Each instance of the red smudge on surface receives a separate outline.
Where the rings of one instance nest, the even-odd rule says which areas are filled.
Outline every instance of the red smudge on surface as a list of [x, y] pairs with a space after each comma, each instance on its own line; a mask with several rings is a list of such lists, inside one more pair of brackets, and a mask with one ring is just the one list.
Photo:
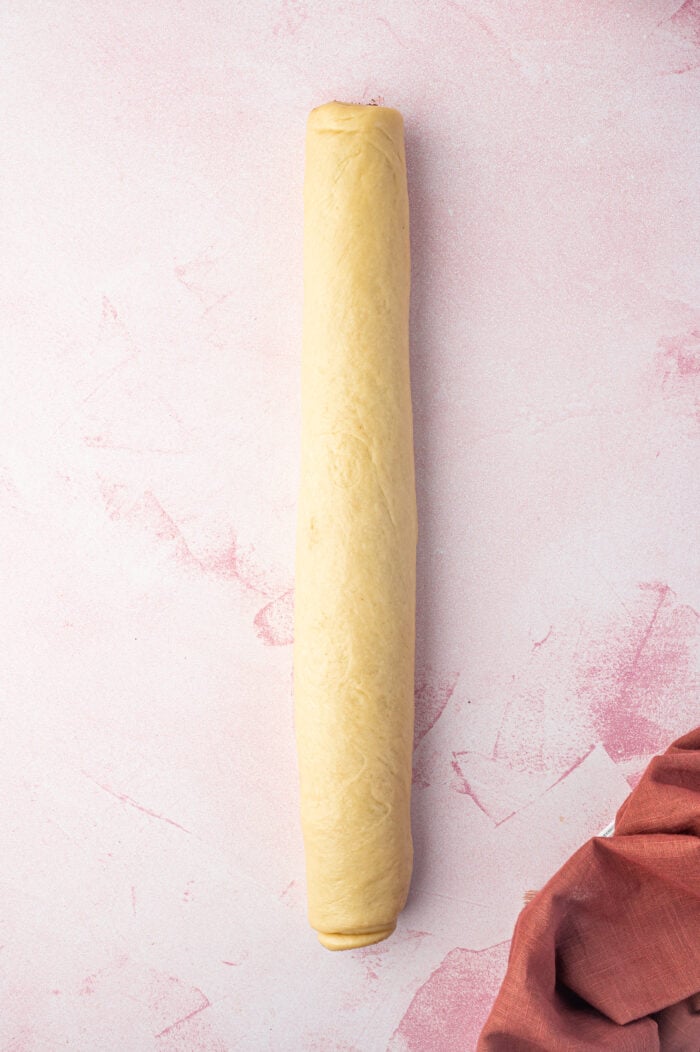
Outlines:
[[206, 1009], [210, 1007], [211, 1003], [207, 997], [199, 990], [195, 988], [193, 992], [199, 995], [201, 1003], [185, 1015], [176, 1020], [154, 1036], [160, 1038], [170, 1033], [183, 1025]]
[[421, 757], [414, 756], [412, 778], [412, 785], [417, 788], [428, 788], [431, 784], [430, 780], [431, 762]]
[[456, 782], [454, 786], [455, 790], [463, 795], [471, 795], [481, 810], [485, 810], [474, 795], [468, 782], [461, 769], [458, 756], [462, 754], [453, 753], [453, 757], [451, 761], [450, 765], [456, 777]]
[[77, 994], [82, 997], [93, 996], [101, 992], [104, 988], [117, 973], [122, 973], [129, 964], [129, 957], [124, 954], [119, 954], [107, 964], [84, 978], [77, 989]]
[[135, 501], [130, 501], [125, 487], [105, 483], [102, 487], [103, 497], [108, 514], [115, 521], [133, 522], [143, 527], [157, 540], [167, 545], [176, 561], [185, 566], [203, 568], [202, 563], [191, 551], [178, 526], [156, 497], [150, 490], [143, 493], [142, 497]]
[[347, 1043], [346, 1041], [334, 1034], [329, 1033], [328, 1029], [325, 1029], [323, 1033], [306, 1034], [302, 1040], [301, 1048], [303, 1052], [366, 1052], [366, 1049], [360, 1049], [357, 1045]]
[[509, 943], [505, 942], [481, 951], [473, 951], [459, 948], [453, 949], [417, 991], [389, 1043], [389, 1052], [459, 1052], [475, 1048], [479, 1034], [485, 1022], [506, 970]]
[[151, 1023], [159, 1052], [227, 1052], [228, 1045], [213, 1033], [212, 1024], [202, 1014], [213, 1004], [200, 988], [186, 984], [176, 976], [151, 971], [151, 981], [139, 989], [139, 1000], [145, 1000], [152, 1014]]
[[[557, 622], [547, 645], [532, 651], [512, 682], [512, 696], [508, 697], [491, 758], [504, 765], [500, 774], [471, 759], [471, 754], [456, 752], [454, 790], [469, 793], [496, 822], [506, 817], [506, 808], [515, 811], [572, 769], [597, 744], [602, 743], [613, 760], [625, 765], [624, 775], [631, 775], [655, 753], [665, 749], [674, 736], [697, 723], [696, 652], [700, 641], [698, 612], [680, 602], [665, 583], [642, 583], [622, 597], [605, 581], [619, 602], [607, 619], [588, 624], [573, 605], [568, 619]], [[539, 791], [534, 776], [543, 776]]]
[[305, 904], [304, 886], [296, 880], [292, 880], [279, 895], [279, 900], [284, 904], [286, 908], [294, 910], [302, 910]]
[[388, 954], [392, 954], [403, 943], [403, 949], [399, 951], [403, 960], [407, 944], [412, 944], [416, 947], [420, 946], [420, 941], [431, 933], [423, 931], [407, 929], [403, 930], [399, 929], [392, 935], [391, 939], [352, 951], [353, 955], [363, 962], [365, 966], [367, 979], [374, 981], [379, 979], [382, 967]]
[[694, 329], [685, 335], [661, 338], [658, 342], [658, 346], [662, 349], [659, 359], [664, 381], [674, 374], [683, 378], [700, 376], [700, 329]]
[[102, 306], [101, 315], [103, 321], [111, 319], [115, 322], [118, 318], [118, 313], [115, 307], [106, 295], [102, 295]]
[[78, 992], [80, 996], [89, 996], [94, 994], [96, 982], [98, 977], [98, 973], [94, 973], [87, 976], [83, 981]]
[[213, 245], [206, 248], [195, 260], [174, 266], [174, 272], [177, 279], [200, 302], [204, 309], [202, 313], [203, 318], [233, 295], [229, 282], [229, 272], [222, 257]]
[[[240, 546], [234, 535], [224, 552], [215, 555], [199, 557], [192, 551], [180, 527], [151, 490], [146, 491], [137, 500], [131, 500], [125, 486], [103, 483], [102, 494], [107, 512], [113, 520], [136, 524], [152, 536], [155, 540], [169, 549], [171, 555], [180, 565], [235, 581], [248, 592], [270, 598], [278, 590], [269, 582], [267, 573], [256, 561], [254, 548]], [[293, 602], [293, 589], [287, 589], [258, 613], [260, 633], [268, 645], [282, 645], [293, 640], [286, 637], [291, 633]]]
[[417, 673], [414, 693], [415, 709], [414, 749], [432, 728], [441, 716], [455, 689], [459, 677], [459, 673], [447, 675], [436, 675], [429, 667]]
[[686, 0], [679, 8], [667, 21], [671, 24], [680, 29], [696, 46], [700, 47], [700, 0]]
[[280, 900], [284, 900], [285, 898], [292, 889], [295, 888], [297, 883], [296, 880], [291, 880], [285, 888], [280, 895]]
[[100, 782], [87, 772], [83, 770], [82, 774], [104, 791], [122, 802], [149, 816], [166, 823], [182, 831], [191, 835], [191, 831], [187, 829], [179, 823], [160, 813], [154, 811], [142, 805], [127, 795], [119, 792]]
[[532, 648], [534, 650], [538, 649], [542, 646], [548, 641], [552, 634], [553, 626], [550, 626], [549, 630], [543, 638], [538, 641], [534, 641]]
[[[228, 1045], [214, 1033], [211, 1021], [201, 1015], [213, 1004], [200, 988], [186, 983], [176, 976], [149, 969], [145, 975], [140, 965], [132, 964], [129, 970], [121, 974], [119, 988], [149, 1009], [149, 1021], [159, 1052], [228, 1052]], [[113, 1002], [114, 988], [105, 991], [109, 999], [105, 1007]]]
[[157, 539], [168, 542], [171, 546], [177, 561], [188, 566], [201, 566], [201, 562], [191, 551], [178, 526], [151, 491], [146, 491], [141, 501], [134, 506], [134, 510], [143, 523], [149, 526]]
[[[92, 1016], [99, 1012], [105, 1019], [113, 1010], [115, 1004], [138, 1005], [142, 1024], [147, 1026], [159, 1044], [152, 1046], [162, 1052], [229, 1052], [229, 1045], [215, 1033], [213, 1022], [202, 1015], [212, 1002], [199, 987], [184, 982], [175, 975], [147, 968], [139, 958], [131, 961], [126, 954], [116, 954], [102, 966], [86, 977], [75, 991], [81, 997], [89, 996]], [[0, 1042], [3, 1052], [8, 1047]]]
[[205, 568], [225, 578], [237, 580], [245, 590], [270, 597], [271, 589], [264, 571], [256, 564], [254, 549], [241, 547], [234, 535], [228, 547], [223, 553], [206, 561]]
[[578, 760], [557, 778], [556, 771], [518, 771], [507, 761], [473, 752], [453, 753], [451, 764], [455, 777], [451, 787], [457, 792], [469, 796], [479, 808], [485, 814], [498, 826], [516, 814], [524, 807], [565, 777], [582, 761]]
[[600, 649], [593, 647], [580, 673], [579, 696], [588, 703], [597, 733], [612, 758], [617, 762], [662, 751], [668, 744], [669, 732], [666, 727], [673, 724], [673, 706], [682, 689], [688, 690], [690, 674], [690, 642], [698, 637], [698, 615], [692, 608], [675, 602], [673, 593], [667, 584], [653, 582], [641, 584], [641, 610], [633, 611], [631, 626], [628, 621], [622, 630], [610, 632]]
[[559, 784], [583, 763], [591, 754], [594, 750], [595, 746], [591, 746], [586, 752], [572, 763], [566, 770], [559, 774], [555, 780], [548, 786], [545, 792], [549, 792], [554, 787]]
[[255, 616], [254, 623], [258, 637], [266, 646], [282, 646], [292, 644], [294, 640], [294, 590], [290, 589], [261, 608]]

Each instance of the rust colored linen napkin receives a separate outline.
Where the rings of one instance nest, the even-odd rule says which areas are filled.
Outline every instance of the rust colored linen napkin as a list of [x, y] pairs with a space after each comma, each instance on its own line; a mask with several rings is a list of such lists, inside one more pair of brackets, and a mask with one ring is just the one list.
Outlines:
[[700, 732], [699, 728], [676, 741], [664, 754], [653, 759], [638, 785], [618, 811], [612, 838], [595, 837], [580, 848], [522, 912], [516, 925], [505, 979], [480, 1037], [476, 1052], [585, 1052], [612, 1050], [619, 1052], [700, 1052]]

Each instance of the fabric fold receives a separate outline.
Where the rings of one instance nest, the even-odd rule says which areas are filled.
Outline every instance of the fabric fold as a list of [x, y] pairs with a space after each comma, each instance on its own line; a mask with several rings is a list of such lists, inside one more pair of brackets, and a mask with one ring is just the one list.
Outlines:
[[700, 728], [681, 738], [651, 762], [637, 787], [618, 810], [613, 838], [594, 837], [571, 858], [520, 914], [513, 936], [507, 972], [477, 1046], [477, 1052], [543, 1052], [611, 1049], [617, 1052], [698, 1052], [700, 1048]]

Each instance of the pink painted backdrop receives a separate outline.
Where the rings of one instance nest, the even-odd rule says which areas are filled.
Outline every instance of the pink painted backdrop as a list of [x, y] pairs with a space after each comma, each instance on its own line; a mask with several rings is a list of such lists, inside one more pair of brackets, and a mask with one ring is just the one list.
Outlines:
[[[141, 0], [7, 0], [0, 14], [2, 100], [1, 448], [0, 1048], [5, 1052], [273, 1052], [450, 1052], [472, 1048], [505, 968], [510, 934], [524, 897], [613, 815], [652, 754], [698, 722], [700, 349], [699, 230], [700, 4], [695, 0], [487, 0], [452, 2]], [[342, 956], [323, 951], [306, 925], [291, 705], [293, 558], [299, 412], [303, 142], [306, 111], [329, 98], [392, 103], [406, 116], [413, 242], [412, 361], [420, 519], [415, 817], [416, 869], [410, 902], [391, 941]]]

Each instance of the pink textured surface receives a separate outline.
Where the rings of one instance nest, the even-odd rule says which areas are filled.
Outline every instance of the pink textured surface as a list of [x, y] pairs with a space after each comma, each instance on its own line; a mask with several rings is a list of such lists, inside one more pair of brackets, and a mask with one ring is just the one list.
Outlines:
[[[383, 3], [165, 1], [157, 4], [25, 0], [2, 8], [3, 411], [0, 420], [2, 678], [0, 1036], [2, 1052], [225, 1052], [235, 1050], [445, 1052], [472, 1047], [503, 972], [511, 930], [527, 889], [539, 887], [580, 843], [607, 823], [653, 752], [697, 722], [700, 585], [697, 544], [700, 335], [698, 288], [700, 5], [694, 0]], [[294, 512], [297, 475], [303, 147], [306, 111], [329, 98], [393, 103], [406, 115], [414, 265], [412, 346], [420, 527], [415, 813], [416, 867], [411, 899], [395, 937], [380, 946], [338, 956], [322, 951], [306, 924], [291, 703]]]

